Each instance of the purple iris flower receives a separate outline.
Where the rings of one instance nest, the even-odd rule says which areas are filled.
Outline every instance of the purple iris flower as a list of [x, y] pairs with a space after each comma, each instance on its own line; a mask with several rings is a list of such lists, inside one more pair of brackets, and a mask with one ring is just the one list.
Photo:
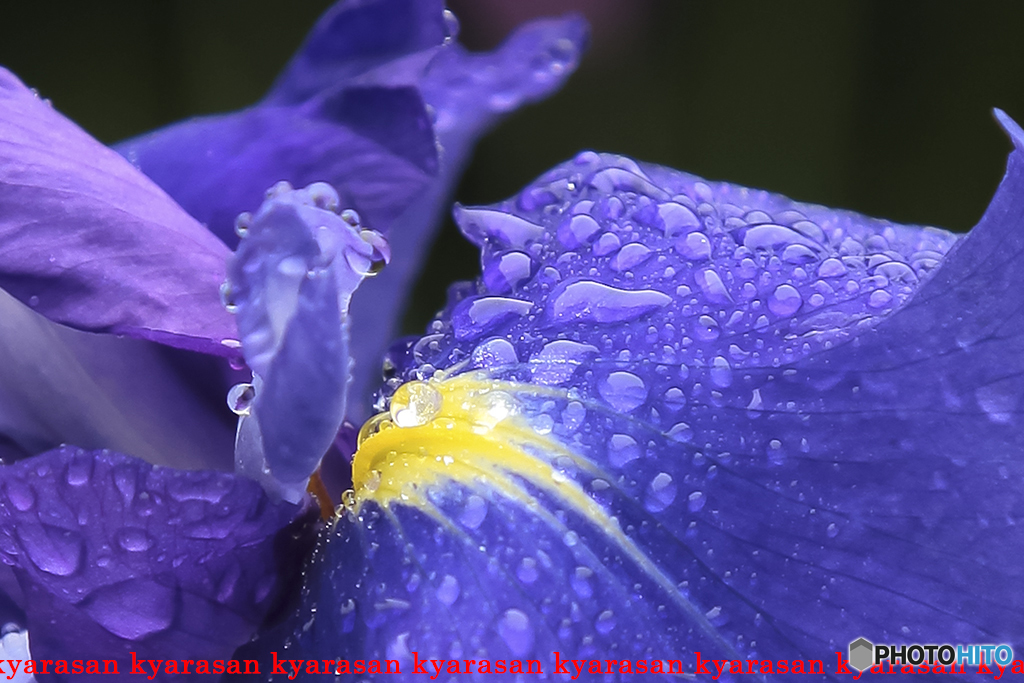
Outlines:
[[[254, 381], [234, 387], [236, 474], [155, 467], [123, 454], [67, 446], [5, 466], [0, 495], [0, 555], [14, 570], [3, 582], [36, 659], [174, 660], [176, 670], [144, 668], [161, 680], [197, 677], [195, 660], [258, 660], [262, 680], [362, 680], [390, 667], [398, 680], [467, 680], [541, 670], [540, 679], [628, 680], [653, 674], [720, 673], [710, 659], [769, 680], [804, 680], [825, 659], [823, 678], [838, 678], [836, 655], [858, 636], [885, 643], [1024, 643], [1024, 594], [1019, 587], [1021, 447], [1022, 327], [1012, 289], [1024, 240], [1024, 130], [997, 112], [1014, 145], [1005, 179], [981, 221], [965, 239], [934, 228], [898, 225], [605, 154], [583, 152], [498, 206], [455, 208], [458, 224], [482, 252], [480, 280], [458, 286], [423, 336], [390, 348], [380, 413], [365, 421], [352, 448], [336, 436], [343, 417], [370, 413], [361, 396], [388, 333], [448, 186], [474, 135], [508, 107], [551, 90], [574, 64], [582, 34], [575, 21], [530, 25], [493, 55], [470, 56], [445, 41], [451, 25], [434, 3], [385, 1], [342, 4], [326, 16], [265, 102], [243, 113], [180, 125], [119, 148], [189, 212], [5, 73], [0, 98], [0, 286], [18, 300], [4, 299], [4, 343], [75, 372], [74, 402], [46, 421], [47, 373], [30, 392], [23, 375], [4, 370], [0, 408], [11, 460], [34, 454], [47, 439], [81, 435], [89, 449], [137, 441], [165, 465], [217, 463], [215, 443], [176, 402], [204, 392], [179, 378], [200, 353], [233, 357], [240, 346]], [[322, 525], [292, 503], [328, 447], [351, 455], [351, 481], [335, 517]], [[179, 393], [148, 407], [137, 392], [103, 392], [101, 380], [156, 371]], [[106, 432], [108, 414], [134, 429]], [[349, 357], [359, 374], [347, 392]], [[53, 671], [37, 679], [76, 680]]]
[[1014, 145], [1005, 179], [981, 222], [964, 239], [937, 228], [899, 225], [609, 155], [585, 152], [539, 178], [514, 198], [490, 207], [455, 208], [462, 232], [482, 249], [482, 278], [457, 288], [424, 337], [395, 352], [396, 376], [387, 383], [388, 411], [362, 428], [345, 511], [321, 539], [292, 618], [244, 650], [254, 657], [306, 660], [303, 676], [313, 681], [311, 659], [370, 659], [450, 680], [534, 660], [551, 679], [632, 680], [646, 671], [720, 673], [709, 660], [772, 680], [803, 680], [824, 659], [823, 679], [838, 678], [849, 642], [1024, 644], [1024, 595], [1019, 584], [1022, 428], [1021, 318], [1014, 300], [1024, 216], [1024, 130], [996, 112]]

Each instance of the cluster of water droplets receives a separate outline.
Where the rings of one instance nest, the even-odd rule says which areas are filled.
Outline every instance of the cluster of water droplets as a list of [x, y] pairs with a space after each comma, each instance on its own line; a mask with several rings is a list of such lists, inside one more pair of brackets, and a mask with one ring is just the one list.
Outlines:
[[[253, 628], [260, 620], [276, 583], [270, 538], [289, 519], [287, 511], [251, 505], [256, 486], [217, 472], [161, 469], [108, 451], [90, 452], [71, 447], [62, 448], [6, 468], [2, 497], [9, 521], [0, 537], [0, 552], [7, 563], [19, 567], [27, 583], [54, 596], [55, 603], [73, 605], [109, 633], [127, 641], [140, 641], [173, 628], [182, 615], [181, 593], [192, 593], [191, 610], [201, 603], [211, 616], [231, 614], [228, 638], [246, 639], [249, 632], [237, 626], [247, 620]], [[6, 650], [12, 633], [4, 632], [2, 647]], [[236, 544], [249, 549], [237, 554]]]
[[[534, 431], [575, 455], [553, 460], [552, 476], [578, 485], [611, 515], [612, 522], [646, 559], [594, 537], [586, 522], [569, 523], [562, 540], [566, 547], [588, 550], [606, 566], [630, 565], [643, 568], [630, 582], [658, 602], [659, 613], [674, 614], [714, 641], [720, 626], [736, 619], [756, 622], [756, 613], [727, 612], [723, 586], [753, 587], [758, 573], [724, 555], [711, 528], [724, 507], [742, 508], [744, 499], [735, 474], [755, 467], [771, 495], [789, 496], [812, 508], [798, 513], [816, 544], [840, 537], [848, 521], [828, 511], [820, 492], [793, 479], [788, 465], [817, 445], [797, 431], [776, 434], [768, 423], [753, 431], [746, 425], [796, 411], [795, 403], [777, 401], [771, 387], [790, 378], [790, 365], [815, 353], [829, 351], [867, 331], [903, 306], [940, 264], [956, 237], [938, 229], [910, 227], [795, 202], [780, 196], [637, 163], [625, 158], [587, 152], [546, 174], [512, 200], [490, 207], [457, 209], [456, 217], [465, 234], [482, 248], [482, 277], [478, 282], [451, 288], [451, 301], [419, 340], [396, 352], [382, 402], [404, 382], [429, 380], [437, 373], [479, 369], [513, 385], [509, 393]], [[539, 576], [537, 556], [510, 557], [522, 586], [534, 586]], [[692, 566], [671, 551], [681, 540], [700, 561]], [[617, 623], [613, 615], [593, 620], [589, 638]], [[747, 650], [753, 645], [740, 639], [715, 645]], [[577, 575], [571, 584], [586, 593], [587, 580]], [[779, 552], [799, 556], [799, 542]], [[841, 378], [822, 378], [822, 387], [840, 382]]]

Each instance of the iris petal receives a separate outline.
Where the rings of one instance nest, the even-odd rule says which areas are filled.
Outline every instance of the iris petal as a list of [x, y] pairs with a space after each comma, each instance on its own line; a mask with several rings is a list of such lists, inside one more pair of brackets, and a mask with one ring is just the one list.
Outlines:
[[132, 336], [208, 353], [229, 355], [221, 340], [235, 337], [233, 321], [223, 311], [216, 291], [224, 276], [225, 247], [151, 182], [116, 154], [95, 141], [4, 70], [0, 72], [0, 203], [4, 208], [0, 221], [0, 287], [50, 319], [77, 328]]
[[[225, 408], [222, 391], [212, 406], [202, 399], [209, 391], [201, 381], [217, 376], [220, 359], [168, 348], [142, 340], [84, 332], [53, 323], [0, 290], [0, 353], [6, 361], [0, 367], [0, 432], [8, 440], [6, 449], [0, 446], [3, 462], [8, 463], [70, 442], [90, 449], [108, 448], [132, 453], [152, 463], [187, 468], [232, 469], [231, 450], [234, 416]], [[194, 362], [192, 382], [184, 381], [175, 364], [183, 360]]]
[[[409, 672], [414, 658], [539, 659], [550, 673], [554, 657], [680, 660], [689, 672], [699, 651], [703, 658], [823, 659], [828, 662], [858, 636], [879, 642], [1023, 642], [1024, 624], [1015, 551], [1024, 543], [1020, 523], [1021, 376], [1021, 318], [1015, 301], [1024, 217], [1024, 133], [1003, 117], [1015, 146], [1005, 179], [981, 223], [964, 239], [933, 228], [901, 226], [607, 155], [587, 153], [543, 176], [515, 199], [492, 208], [461, 210], [462, 229], [483, 248], [484, 272], [513, 273], [512, 281], [492, 277], [460, 289], [390, 388], [390, 413], [364, 427], [347, 510], [315, 556], [304, 604], [284, 631], [267, 635], [265, 646], [328, 657], [396, 659]], [[540, 266], [494, 270], [495, 262], [524, 255]]]
[[246, 641], [275, 602], [283, 580], [291, 576], [278, 566], [277, 534], [291, 522], [297, 511], [292, 505], [271, 503], [257, 484], [223, 473], [166, 470], [108, 451], [89, 452], [67, 447], [0, 469], [4, 489], [0, 497], [0, 555], [13, 569], [24, 592], [31, 651], [34, 659], [116, 659], [122, 672], [131, 664], [131, 653], [155, 659], [225, 658], [240, 644]]
[[269, 468], [275, 480], [293, 488], [293, 499], [305, 489], [305, 483], [338, 433], [344, 414], [350, 362], [349, 352], [348, 307], [352, 294], [366, 276], [382, 268], [390, 254], [380, 234], [361, 229], [355, 211], [340, 212], [338, 193], [322, 182], [298, 191], [283, 183], [274, 188], [245, 231], [230, 267], [227, 295], [230, 307], [236, 309], [244, 355], [256, 378], [252, 405], [243, 407], [236, 453], [239, 470], [263, 480]]

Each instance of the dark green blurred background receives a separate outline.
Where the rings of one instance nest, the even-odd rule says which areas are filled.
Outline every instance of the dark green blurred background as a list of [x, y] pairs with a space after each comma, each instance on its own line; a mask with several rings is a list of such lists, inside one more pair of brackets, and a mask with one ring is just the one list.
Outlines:
[[[551, 166], [586, 148], [618, 152], [703, 175], [778, 191], [798, 199], [851, 209], [900, 221], [966, 230], [978, 219], [1002, 174], [1009, 145], [989, 114], [995, 105], [1024, 122], [1024, 3], [906, 2], [758, 2], [657, 0], [451, 0], [463, 24], [463, 42], [475, 48], [491, 47], [515, 21], [529, 14], [583, 6], [596, 26], [592, 49], [566, 88], [551, 100], [518, 113], [482, 142], [456, 197], [467, 204], [502, 200]], [[0, 61], [102, 141], [112, 142], [187, 116], [241, 108], [260, 97], [328, 1], [278, 2], [271, 0], [121, 0], [98, 2], [5, 3], [0, 31]], [[443, 302], [444, 286], [453, 277], [471, 277], [477, 270], [475, 251], [461, 241], [450, 222], [436, 248], [408, 322], [417, 330]]]

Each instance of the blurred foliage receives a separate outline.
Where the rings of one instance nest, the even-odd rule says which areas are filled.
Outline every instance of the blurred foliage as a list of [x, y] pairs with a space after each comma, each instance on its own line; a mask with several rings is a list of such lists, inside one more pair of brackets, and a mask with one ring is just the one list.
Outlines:
[[[1003, 172], [1008, 143], [989, 115], [993, 105], [1024, 121], [1024, 3], [967, 3], [950, 1], [798, 1], [772, 3], [732, 0], [616, 0], [620, 16], [600, 17], [592, 51], [565, 90], [547, 102], [519, 112], [482, 143], [455, 197], [468, 204], [503, 200], [551, 166], [586, 148], [617, 152], [702, 175], [780, 192], [801, 200], [847, 208], [899, 221], [966, 230], [977, 221]], [[330, 4], [325, 0], [285, 3], [268, 0], [104, 0], [100, 2], [7, 3], [0, 29], [0, 61], [102, 141], [112, 142], [185, 117], [246, 107], [264, 92], [317, 16]], [[419, 286], [409, 317], [410, 330], [417, 330], [443, 302], [444, 287], [453, 278], [471, 278], [477, 271], [476, 253], [448, 222]], [[494, 4], [518, 0], [451, 0], [463, 26], [463, 41], [475, 48], [491, 47], [502, 25]], [[556, 13], [570, 5], [608, 10], [609, 2], [552, 0], [535, 4]]]

